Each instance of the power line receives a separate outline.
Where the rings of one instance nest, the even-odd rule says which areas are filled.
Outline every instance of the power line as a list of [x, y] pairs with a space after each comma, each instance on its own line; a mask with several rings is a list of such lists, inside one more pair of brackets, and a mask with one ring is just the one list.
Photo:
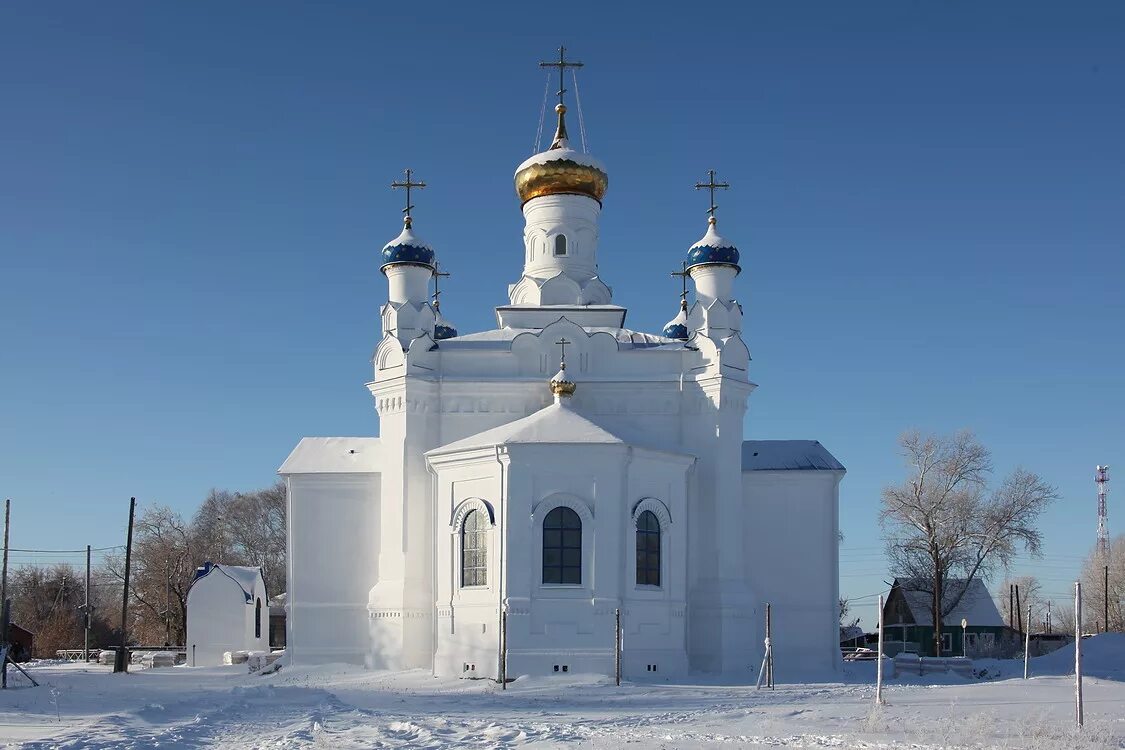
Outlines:
[[[41, 553], [60, 554], [80, 553], [85, 554], [86, 548], [76, 550], [54, 549], [29, 549], [9, 548], [9, 552]], [[99, 548], [91, 548], [92, 552], [106, 551], [123, 548], [124, 544]]]

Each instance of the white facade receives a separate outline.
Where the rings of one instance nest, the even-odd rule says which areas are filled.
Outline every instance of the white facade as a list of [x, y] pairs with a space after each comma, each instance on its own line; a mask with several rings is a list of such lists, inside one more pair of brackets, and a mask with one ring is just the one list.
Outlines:
[[[293, 664], [354, 662], [381, 669], [426, 668], [441, 675], [497, 678], [505, 655], [508, 675], [614, 671], [614, 611], [622, 611], [624, 677], [678, 678], [702, 671], [753, 681], [762, 658], [765, 603], [772, 603], [777, 676], [838, 669], [838, 486], [845, 469], [816, 441], [743, 441], [751, 356], [741, 337], [742, 307], [732, 298], [739, 252], [716, 234], [714, 220], [688, 257], [697, 299], [660, 335], [625, 329], [626, 313], [597, 274], [598, 220], [606, 177], [599, 163], [568, 148], [562, 110], [554, 147], [520, 165], [516, 180], [525, 219], [524, 270], [497, 311], [497, 329], [457, 336], [427, 298], [434, 252], [407, 230], [382, 252], [390, 290], [369, 388], [379, 417], [379, 438], [304, 438], [279, 470], [289, 487], [288, 654]], [[566, 371], [547, 381], [558, 369], [561, 339], [566, 341]], [[507, 616], [506, 642], [501, 637], [502, 612]]]
[[187, 660], [191, 666], [210, 666], [223, 664], [224, 653], [230, 651], [269, 651], [269, 613], [267, 594], [260, 568], [207, 563], [198, 570], [187, 596]]

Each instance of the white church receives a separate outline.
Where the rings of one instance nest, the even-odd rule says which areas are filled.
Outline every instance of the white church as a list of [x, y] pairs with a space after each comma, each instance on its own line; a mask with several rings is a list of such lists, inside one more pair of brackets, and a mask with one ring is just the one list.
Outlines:
[[288, 485], [287, 651], [295, 666], [348, 661], [375, 669], [427, 668], [436, 675], [499, 679], [500, 674], [615, 673], [616, 611], [621, 611], [621, 674], [627, 679], [676, 679], [701, 672], [752, 683], [763, 659], [766, 603], [771, 605], [776, 678], [838, 670], [838, 489], [845, 468], [814, 440], [744, 440], [751, 358], [742, 334], [743, 310], [734, 293], [745, 260], [716, 225], [711, 172], [712, 210], [703, 238], [684, 244], [694, 302], [685, 295], [678, 315], [658, 334], [632, 330], [598, 269], [599, 215], [609, 186], [607, 168], [568, 140], [561, 77], [569, 63], [561, 55], [557, 128], [551, 147], [521, 163], [513, 176], [523, 215], [523, 267], [495, 312], [496, 329], [462, 335], [444, 318], [429, 287], [438, 272], [437, 253], [414, 232], [409, 191], [419, 186], [408, 171], [405, 228], [382, 249], [381, 266], [388, 290], [369, 388], [379, 420], [378, 437], [303, 438], [278, 470]]

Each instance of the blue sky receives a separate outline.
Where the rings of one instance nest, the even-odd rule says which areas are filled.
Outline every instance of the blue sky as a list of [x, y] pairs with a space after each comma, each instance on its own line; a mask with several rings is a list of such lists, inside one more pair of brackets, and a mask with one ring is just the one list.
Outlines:
[[878, 591], [885, 576], [877, 518], [880, 487], [904, 476], [894, 441], [902, 429], [974, 429], [993, 450], [999, 475], [1022, 463], [1058, 486], [1063, 498], [1044, 518], [1045, 557], [1015, 569], [1042, 575], [1048, 593], [1064, 592], [1095, 536], [1094, 464], [1122, 465], [1125, 180], [1125, 7], [1118, 3], [789, 3], [496, 5], [401, 3], [5, 3], [0, 31], [0, 294], [0, 495], [13, 497], [13, 547], [64, 548], [121, 543], [129, 495], [191, 512], [211, 486], [242, 490], [263, 485], [302, 435], [374, 434], [378, 425], [365, 383], [385, 292], [376, 253], [399, 229], [400, 196], [386, 187], [408, 165], [431, 185], [417, 200], [416, 224], [451, 272], [442, 310], [464, 331], [485, 329], [522, 264], [521, 219], [510, 176], [534, 141], [545, 79], [535, 64], [565, 42], [586, 65], [579, 82], [591, 149], [612, 176], [601, 228], [600, 265], [634, 328], [656, 330], [675, 313], [677, 288], [668, 275], [704, 228], [705, 199], [690, 188], [712, 166], [735, 187], [720, 198], [722, 231], [741, 246], [744, 272], [737, 282], [757, 384], [746, 426], [749, 438], [818, 438], [850, 468], [841, 492], [843, 592], [857, 597]]

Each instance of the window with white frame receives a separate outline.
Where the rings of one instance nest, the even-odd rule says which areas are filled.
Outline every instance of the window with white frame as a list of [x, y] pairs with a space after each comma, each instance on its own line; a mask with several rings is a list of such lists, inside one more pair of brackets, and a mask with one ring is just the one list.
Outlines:
[[483, 511], [473, 509], [465, 516], [461, 532], [461, 587], [487, 586], [487, 532], [490, 524]]
[[550, 511], [544, 519], [543, 528], [542, 563], [542, 584], [563, 584], [582, 585], [582, 520], [572, 508], [561, 506]]
[[661, 530], [659, 521], [653, 511], [645, 510], [636, 517], [636, 585], [642, 585], [661, 586]]

